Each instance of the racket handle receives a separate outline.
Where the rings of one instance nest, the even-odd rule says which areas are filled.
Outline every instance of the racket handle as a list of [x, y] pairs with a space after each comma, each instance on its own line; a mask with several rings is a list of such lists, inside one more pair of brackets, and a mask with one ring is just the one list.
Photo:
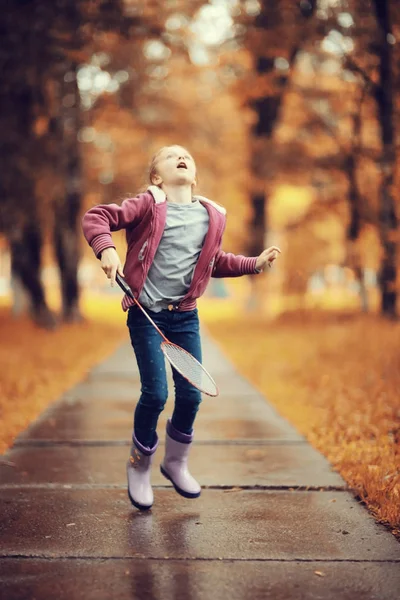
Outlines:
[[134, 295], [130, 287], [118, 272], [116, 274], [116, 281], [117, 283], [120, 287], [130, 298], [135, 299]]

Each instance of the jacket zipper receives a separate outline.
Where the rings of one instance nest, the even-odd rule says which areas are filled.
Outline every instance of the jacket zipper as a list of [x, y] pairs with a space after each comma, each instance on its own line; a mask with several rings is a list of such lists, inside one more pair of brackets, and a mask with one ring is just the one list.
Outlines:
[[141, 249], [138, 257], [140, 261], [142, 264], [143, 275], [140, 288], [138, 289], [142, 290], [145, 282], [145, 275], [146, 271], [145, 264], [146, 260], [145, 251], [148, 246], [152, 236], [153, 232], [155, 215], [153, 213], [150, 225], [150, 229], [147, 240], [144, 243]]
[[143, 244], [141, 248], [140, 249], [138, 256], [138, 259], [141, 263], [142, 262], [144, 258], [144, 254], [146, 249], [148, 245], [148, 238]]
[[[208, 263], [206, 267], [203, 271], [201, 277], [198, 278], [198, 281], [196, 286], [192, 292], [191, 296], [193, 296], [196, 294], [198, 287], [199, 289], [200, 284], [210, 268], [211, 268], [211, 273], [215, 262], [215, 254]], [[186, 295], [182, 299], [178, 305], [178, 308], [182, 306], [185, 302], [189, 293], [189, 290]]]
[[[196, 286], [196, 290], [197, 290], [199, 286], [201, 281], [208, 271], [208, 270], [211, 266], [211, 271], [215, 262], [215, 252], [210, 261], [207, 265], [207, 266], [204, 270], [201, 277], [199, 277], [198, 281], [198, 285]], [[222, 234], [221, 236], [218, 247], [220, 246], [222, 239]]]
[[[191, 294], [191, 297], [195, 295], [200, 284], [202, 280], [208, 271], [208, 270], [211, 266], [211, 273], [215, 262], [215, 252], [210, 261], [207, 262], [207, 266], [206, 267], [203, 271], [201, 277], [198, 278], [198, 282]], [[179, 310], [180, 306], [184, 305], [188, 298], [189, 292], [189, 290], [179, 303], [177, 306]], [[223, 229], [222, 230], [222, 234], [221, 232], [218, 246], [219, 248], [222, 241]]]

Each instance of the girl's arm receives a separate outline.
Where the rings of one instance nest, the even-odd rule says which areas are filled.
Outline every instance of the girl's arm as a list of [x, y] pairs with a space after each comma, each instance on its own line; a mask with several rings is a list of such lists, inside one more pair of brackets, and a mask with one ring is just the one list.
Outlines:
[[273, 246], [263, 251], [258, 257], [246, 257], [242, 255], [237, 255], [230, 253], [226, 253], [221, 250], [218, 251], [215, 260], [212, 275], [212, 277], [218, 278], [225, 277], [238, 277], [238, 276], [254, 274], [262, 272], [267, 264], [271, 265], [281, 251], [278, 247]]
[[231, 277], [236, 277], [244, 275], [254, 274], [257, 272], [256, 267], [257, 257], [246, 257], [242, 255], [236, 255], [232, 253], [226, 253], [219, 249], [215, 258], [212, 274], [212, 277], [216, 278]]
[[121, 205], [114, 204], [98, 205], [88, 210], [83, 217], [82, 222], [83, 233], [87, 241], [92, 248], [96, 256], [99, 257], [104, 249], [109, 248], [116, 248], [112, 239], [111, 232], [119, 230], [135, 224], [142, 216], [145, 205], [140, 196], [124, 200]]

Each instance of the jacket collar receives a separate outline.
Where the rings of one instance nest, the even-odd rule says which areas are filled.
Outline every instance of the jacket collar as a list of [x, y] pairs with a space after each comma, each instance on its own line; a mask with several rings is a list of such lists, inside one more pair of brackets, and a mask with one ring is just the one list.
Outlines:
[[205, 202], [212, 206], [221, 213], [221, 214], [226, 215], [226, 209], [222, 206], [211, 200], [207, 198], [202, 196], [197, 195], [193, 197], [201, 202]]
[[[166, 197], [165, 193], [162, 189], [154, 185], [150, 185], [147, 189], [151, 194], [156, 204], [162, 203], [166, 201]], [[202, 202], [205, 202], [211, 205], [222, 214], [226, 215], [226, 209], [220, 205], [209, 199], [203, 196], [197, 195], [193, 198]]]
[[155, 185], [150, 185], [147, 189], [151, 194], [156, 204], [159, 204], [165, 202], [166, 198], [166, 196], [163, 190], [157, 186]]

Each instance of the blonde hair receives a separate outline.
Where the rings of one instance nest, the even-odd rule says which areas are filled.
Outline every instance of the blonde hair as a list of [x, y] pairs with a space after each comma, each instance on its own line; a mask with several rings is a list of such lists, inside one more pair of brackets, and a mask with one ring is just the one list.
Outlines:
[[148, 169], [148, 182], [152, 185], [156, 185], [153, 181], [153, 177], [157, 174], [156, 167], [158, 159], [161, 153], [168, 148], [170, 147], [168, 146], [164, 146], [158, 150], [153, 156], [150, 162]]

